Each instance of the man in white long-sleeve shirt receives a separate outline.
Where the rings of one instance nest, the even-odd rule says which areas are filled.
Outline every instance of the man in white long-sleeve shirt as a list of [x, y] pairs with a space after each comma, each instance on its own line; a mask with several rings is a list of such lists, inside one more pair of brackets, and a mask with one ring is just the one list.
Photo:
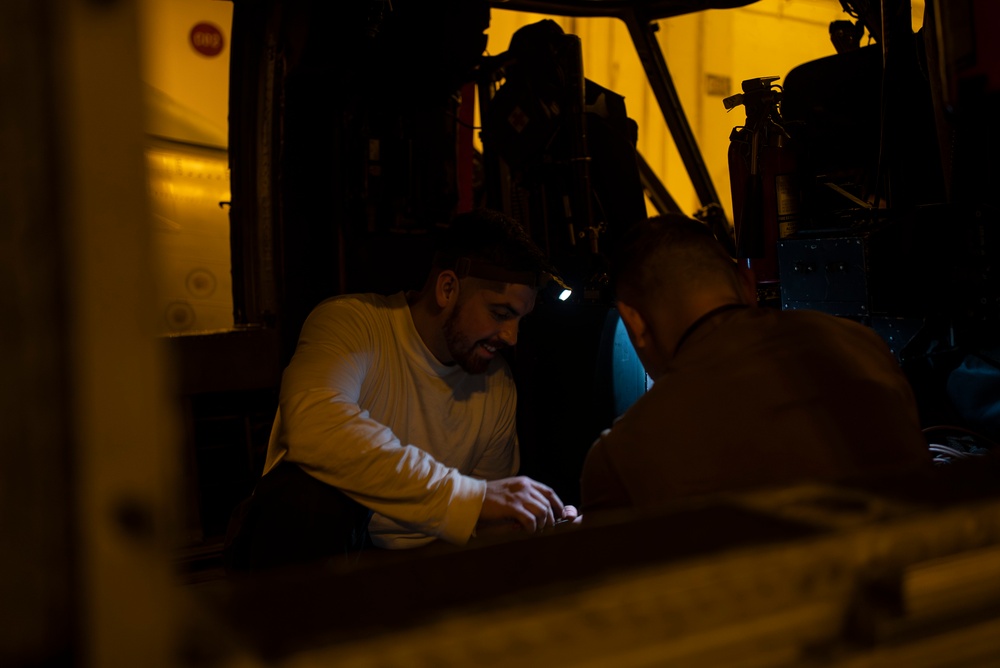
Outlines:
[[246, 506], [237, 537], [227, 549], [232, 568], [258, 568], [314, 560], [359, 549], [365, 538], [365, 521], [375, 546], [390, 548], [418, 547], [437, 539], [464, 545], [478, 528], [510, 525], [537, 532], [576, 515], [574, 507], [565, 507], [550, 487], [525, 477], [515, 477], [519, 464], [515, 418], [516, 390], [500, 349], [516, 344], [519, 321], [533, 309], [539, 284], [548, 277], [545, 258], [516, 221], [493, 211], [478, 211], [457, 217], [444, 236], [423, 289], [416, 293], [348, 295], [328, 299], [315, 308], [304, 324], [295, 353], [282, 378], [279, 407], [270, 438], [263, 478]]

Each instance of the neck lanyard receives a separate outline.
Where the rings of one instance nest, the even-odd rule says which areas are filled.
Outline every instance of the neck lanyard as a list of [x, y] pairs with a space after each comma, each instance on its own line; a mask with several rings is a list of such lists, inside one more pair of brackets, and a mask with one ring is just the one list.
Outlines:
[[749, 308], [748, 304], [731, 303], [722, 305], [711, 310], [699, 317], [687, 328], [678, 341], [674, 351], [675, 357], [681, 346], [692, 333], [709, 319], [722, 312], [738, 309]]

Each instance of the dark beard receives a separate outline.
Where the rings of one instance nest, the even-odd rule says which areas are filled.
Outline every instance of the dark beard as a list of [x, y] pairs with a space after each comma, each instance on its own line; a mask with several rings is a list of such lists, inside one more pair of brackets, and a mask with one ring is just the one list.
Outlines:
[[457, 331], [457, 318], [463, 305], [458, 304], [444, 324], [443, 330], [449, 353], [455, 362], [465, 371], [470, 374], [480, 374], [485, 372], [488, 368], [491, 360], [480, 357], [476, 353], [479, 342], [472, 342], [466, 337]]

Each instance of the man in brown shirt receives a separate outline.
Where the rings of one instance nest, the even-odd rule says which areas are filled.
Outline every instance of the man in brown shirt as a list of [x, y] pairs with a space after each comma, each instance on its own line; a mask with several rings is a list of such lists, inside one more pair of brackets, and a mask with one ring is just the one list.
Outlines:
[[813, 480], [834, 481], [932, 466], [910, 385], [882, 339], [860, 323], [818, 312], [784, 311], [756, 306], [754, 280], [727, 254], [704, 224], [679, 215], [655, 218], [638, 225], [624, 237], [612, 268], [617, 307], [634, 346], [654, 385], [595, 442], [585, 461], [581, 484], [583, 516], [616, 507], [652, 507], [682, 497]]

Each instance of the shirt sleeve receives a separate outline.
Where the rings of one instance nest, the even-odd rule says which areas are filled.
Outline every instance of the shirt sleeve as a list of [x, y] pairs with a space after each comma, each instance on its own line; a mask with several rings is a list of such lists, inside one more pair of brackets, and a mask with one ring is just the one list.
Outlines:
[[608, 453], [608, 444], [605, 440], [608, 436], [610, 430], [605, 430], [591, 448], [585, 459], [581, 477], [581, 511], [586, 518], [588, 513], [630, 506], [631, 500], [627, 490], [614, 466]]
[[355, 305], [335, 299], [318, 307], [305, 323], [294, 355], [283, 376], [279, 403], [281, 440], [287, 452], [286, 459], [299, 465], [312, 476], [335, 487], [368, 508], [408, 528], [458, 544], [466, 542], [474, 530], [485, 495], [485, 483], [442, 464], [416, 446], [402, 443], [392, 430], [373, 419], [358, 403], [363, 381], [377, 357], [374, 332]]

